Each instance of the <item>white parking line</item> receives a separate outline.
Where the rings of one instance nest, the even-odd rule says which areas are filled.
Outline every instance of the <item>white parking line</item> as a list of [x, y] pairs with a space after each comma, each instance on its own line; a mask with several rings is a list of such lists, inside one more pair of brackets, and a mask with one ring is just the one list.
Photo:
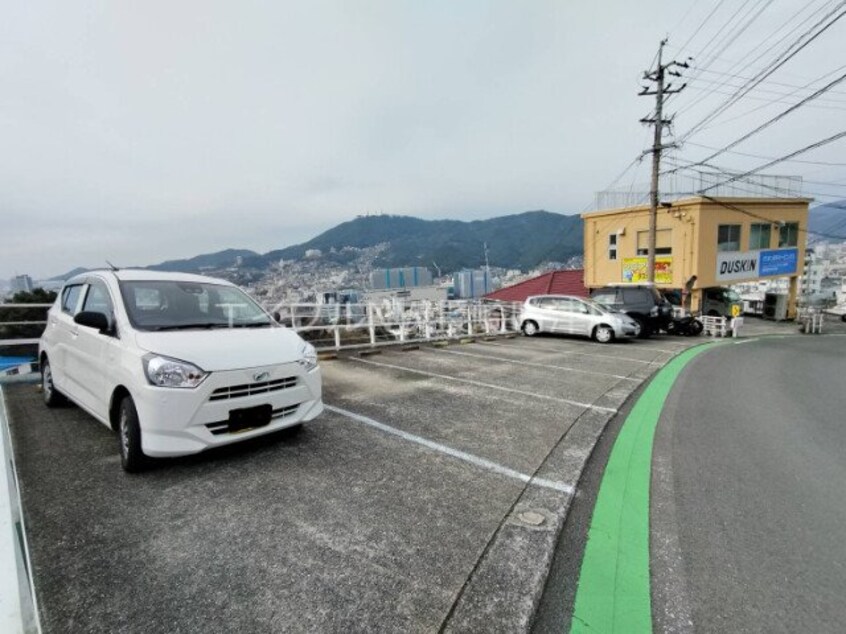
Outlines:
[[527, 483], [572, 495], [574, 489], [571, 485], [525, 474], [488, 460], [409, 433], [379, 422], [371, 418], [340, 408], [326, 404], [324, 404], [325, 409], [369, 426], [384, 432], [423, 446], [437, 452], [442, 453], [489, 471]]
[[[658, 361], [651, 361], [605, 354], [576, 352], [568, 349], [560, 350], [553, 350], [547, 349], [544, 351], [552, 352], [559, 354], [570, 354], [580, 356], [603, 358], [640, 363], [650, 365], [660, 365], [664, 362]], [[484, 342], [479, 345], [501, 347], [514, 349], [514, 345], [504, 344], [492, 342]]]
[[488, 383], [425, 371], [392, 364], [382, 363], [355, 357], [351, 357], [351, 360], [370, 365], [394, 369], [441, 379], [469, 384], [490, 389], [519, 394], [525, 396], [559, 402], [584, 408], [613, 413], [617, 413], [617, 409], [599, 406], [567, 399], [529, 392]]
[[668, 354], [676, 354], [685, 350], [688, 349], [688, 346], [679, 345], [677, 349], [672, 350], [668, 349], [654, 347], [647, 345], [641, 345], [646, 350], [648, 350]]
[[622, 375], [571, 368], [563, 366], [514, 360], [506, 357], [500, 357], [459, 351], [442, 348], [435, 348], [423, 347], [421, 351], [440, 353], [446, 353], [455, 355], [472, 357], [532, 367], [566, 370], [572, 372], [608, 377], [622, 380], [637, 381], [641, 381], [638, 379]]

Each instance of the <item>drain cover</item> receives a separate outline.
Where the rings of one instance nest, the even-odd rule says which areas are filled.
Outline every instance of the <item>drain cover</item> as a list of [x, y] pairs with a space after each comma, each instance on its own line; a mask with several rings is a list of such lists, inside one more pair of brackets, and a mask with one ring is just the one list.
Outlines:
[[545, 517], [541, 514], [537, 512], [531, 511], [526, 511], [518, 514], [518, 518], [523, 522], [529, 525], [534, 526], [539, 526], [544, 523]]

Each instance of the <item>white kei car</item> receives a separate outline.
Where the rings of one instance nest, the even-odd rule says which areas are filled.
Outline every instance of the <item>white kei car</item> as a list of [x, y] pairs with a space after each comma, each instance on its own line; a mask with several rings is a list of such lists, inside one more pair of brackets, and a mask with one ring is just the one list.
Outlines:
[[323, 411], [321, 374], [314, 347], [277, 322], [249, 296], [227, 281], [194, 275], [137, 270], [91, 271], [68, 280], [48, 314], [46, 327], [38, 346], [45, 404], [55, 407], [66, 397], [118, 433], [122, 468], [134, 472], [145, 467], [146, 458], [186, 455], [291, 427], [313, 419]]

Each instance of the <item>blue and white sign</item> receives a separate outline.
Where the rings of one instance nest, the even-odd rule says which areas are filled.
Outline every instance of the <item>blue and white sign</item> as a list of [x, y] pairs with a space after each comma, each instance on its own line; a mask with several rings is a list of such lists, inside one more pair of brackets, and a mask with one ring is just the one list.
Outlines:
[[759, 276], [765, 276], [786, 275], [796, 273], [798, 262], [798, 249], [794, 248], [785, 249], [761, 251], [760, 255]]
[[738, 252], [721, 252], [717, 254], [717, 267], [715, 279], [719, 281], [734, 281], [751, 280], [769, 276], [791, 275], [797, 273], [798, 257], [798, 248], [788, 248], [784, 249]]

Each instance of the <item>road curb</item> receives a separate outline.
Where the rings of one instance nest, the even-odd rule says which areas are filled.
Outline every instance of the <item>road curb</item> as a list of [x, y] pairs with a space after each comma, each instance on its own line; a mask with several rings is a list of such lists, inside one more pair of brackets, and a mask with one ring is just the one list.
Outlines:
[[[558, 540], [583, 471], [606, 427], [616, 414], [590, 409], [584, 411], [564, 434], [541, 465], [534, 477], [558, 481], [569, 487], [572, 492], [568, 493], [527, 485], [491, 539], [441, 627], [441, 632], [529, 632], [546, 584]], [[619, 411], [626, 404], [641, 385], [646, 385], [658, 371], [688, 348], [681, 350], [659, 366], [652, 367], [641, 383], [628, 387], [625, 380], [621, 380], [596, 402]], [[544, 517], [540, 526], [525, 522], [525, 515]]]
[[[556, 544], [574, 495], [539, 487], [527, 486], [497, 531], [470, 577], [452, 611], [442, 628], [442, 632], [525, 632], [529, 630], [546, 583]], [[596, 410], [586, 410], [567, 432], [544, 462], [535, 477], [553, 479], [575, 489], [585, 465], [603, 431], [614, 415]], [[524, 520], [531, 512], [542, 516], [544, 520], [538, 527]]]

